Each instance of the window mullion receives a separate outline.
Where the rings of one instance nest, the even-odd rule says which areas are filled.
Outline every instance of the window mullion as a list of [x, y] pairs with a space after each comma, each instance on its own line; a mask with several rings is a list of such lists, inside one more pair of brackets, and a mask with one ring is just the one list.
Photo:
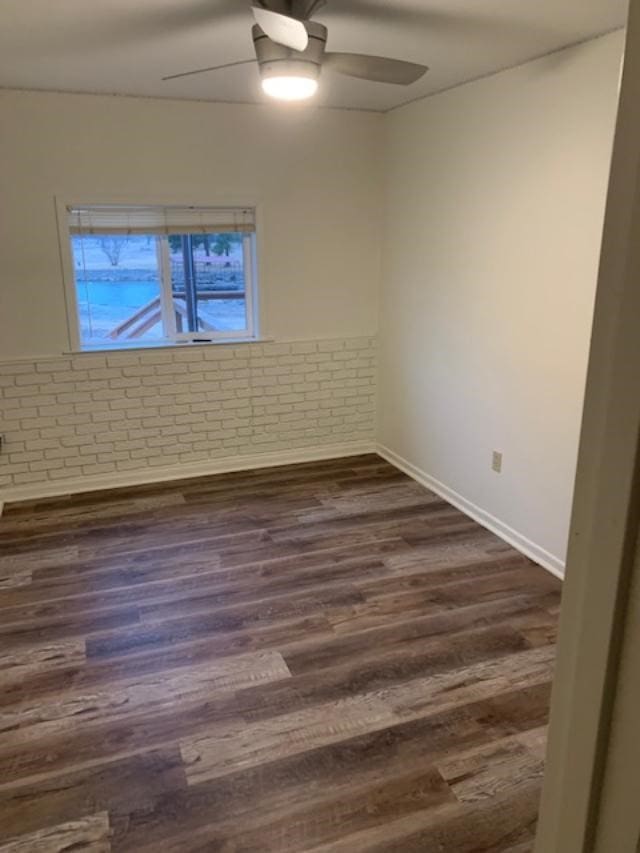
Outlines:
[[173, 301], [172, 279], [171, 270], [171, 262], [168, 237], [156, 237], [156, 242], [161, 282], [161, 306], [163, 329], [165, 337], [174, 341], [177, 335], [175, 311]]
[[193, 241], [191, 235], [183, 235], [182, 240], [183, 264], [184, 274], [185, 298], [188, 324], [190, 333], [197, 333], [198, 329], [197, 304], [196, 279], [195, 265], [193, 254]]
[[253, 252], [254, 252], [254, 241], [250, 234], [244, 234], [242, 243], [243, 249], [243, 265], [245, 304], [245, 322], [247, 334], [252, 338], [255, 334], [254, 301], [255, 276]]

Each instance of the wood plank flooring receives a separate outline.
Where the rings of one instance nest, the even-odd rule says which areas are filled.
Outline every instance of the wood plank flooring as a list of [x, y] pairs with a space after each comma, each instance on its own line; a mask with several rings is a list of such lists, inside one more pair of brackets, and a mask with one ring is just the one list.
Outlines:
[[559, 581], [378, 457], [372, 455], [8, 505], [0, 523], [0, 852], [91, 851], [273, 853], [384, 851], [443, 853], [525, 853], [532, 849], [541, 781], [560, 592]]

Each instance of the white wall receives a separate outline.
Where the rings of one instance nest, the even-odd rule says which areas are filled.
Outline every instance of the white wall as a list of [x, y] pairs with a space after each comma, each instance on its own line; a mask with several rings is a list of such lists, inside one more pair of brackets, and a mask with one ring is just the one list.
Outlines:
[[[610, 154], [623, 38], [617, 33], [397, 110], [388, 118], [386, 160], [387, 191], [380, 335], [379, 439], [383, 445], [493, 520], [558, 569], [565, 555]], [[503, 474], [491, 472], [492, 449], [504, 452]]]
[[377, 325], [376, 297], [380, 258], [380, 152], [382, 116], [370, 113], [269, 106], [252, 106], [77, 95], [2, 91], [0, 95], [0, 244], [3, 253], [0, 268], [0, 359], [59, 354], [69, 347], [53, 196], [79, 203], [106, 196], [126, 199], [208, 204], [259, 201], [262, 225], [259, 273], [264, 334], [279, 339], [327, 338], [372, 335]]

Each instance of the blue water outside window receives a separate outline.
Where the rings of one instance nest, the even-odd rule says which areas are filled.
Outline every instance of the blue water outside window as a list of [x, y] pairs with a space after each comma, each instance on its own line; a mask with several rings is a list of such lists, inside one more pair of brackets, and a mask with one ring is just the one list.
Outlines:
[[162, 284], [156, 237], [92, 236], [72, 236], [72, 244], [81, 344], [92, 346], [104, 343], [135, 339], [141, 342], [158, 341], [165, 337], [161, 314], [161, 300]]

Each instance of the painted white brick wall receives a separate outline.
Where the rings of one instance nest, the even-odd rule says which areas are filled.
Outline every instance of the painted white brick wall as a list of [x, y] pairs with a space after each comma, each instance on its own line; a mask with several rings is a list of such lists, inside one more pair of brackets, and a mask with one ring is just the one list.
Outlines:
[[138, 472], [142, 481], [151, 469], [210, 462], [222, 458], [372, 441], [374, 437], [376, 381], [375, 338], [352, 338], [332, 340], [209, 346], [69, 356], [41, 360], [0, 363], [0, 431], [5, 437], [0, 459], [0, 491], [42, 485], [61, 481]]

